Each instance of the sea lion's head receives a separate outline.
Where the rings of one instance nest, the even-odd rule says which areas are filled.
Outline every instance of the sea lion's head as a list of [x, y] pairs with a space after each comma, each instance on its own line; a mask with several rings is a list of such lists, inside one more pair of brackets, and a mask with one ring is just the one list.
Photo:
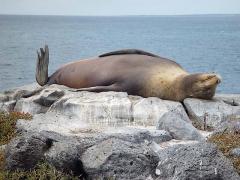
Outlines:
[[204, 99], [212, 99], [215, 94], [216, 89], [217, 85], [221, 82], [221, 78], [219, 75], [211, 73], [200, 73], [198, 74], [192, 74], [185, 77], [184, 87], [186, 94], [187, 92], [187, 97], [197, 98]]

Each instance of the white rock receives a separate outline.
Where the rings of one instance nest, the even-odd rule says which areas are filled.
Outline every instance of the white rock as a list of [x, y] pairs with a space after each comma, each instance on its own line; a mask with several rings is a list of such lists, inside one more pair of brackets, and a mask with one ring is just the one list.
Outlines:
[[136, 102], [135, 103], [132, 108], [133, 110], [133, 115], [134, 123], [145, 126], [156, 126], [158, 122], [159, 119], [166, 113], [171, 112], [169, 111], [178, 112], [179, 115], [181, 115], [182, 119], [187, 122], [191, 122], [190, 121], [181, 103], [177, 102], [168, 101], [162, 100], [158, 98], [152, 97], [148, 98], [142, 98], [140, 99]]
[[63, 97], [58, 101], [52, 105], [48, 112], [60, 113], [75, 118], [81, 119], [82, 122], [91, 124], [104, 125], [118, 126], [125, 125], [130, 125], [131, 119], [131, 102], [128, 97], [127, 93], [107, 92], [98, 93], [84, 92], [78, 92], [70, 94]]
[[46, 112], [49, 109], [45, 107], [38, 104], [34, 102], [35, 98], [33, 95], [33, 97], [27, 98], [21, 98], [21, 99], [17, 101], [15, 108], [14, 106], [14, 111], [22, 112], [27, 113], [33, 114], [32, 115]]
[[240, 94], [216, 94], [215, 97], [215, 99], [223, 100], [224, 102], [234, 106], [240, 106]]
[[54, 85], [52, 86], [50, 86], [45, 89], [41, 91], [39, 95], [32, 96], [28, 98], [22, 98], [19, 100], [18, 100], [14, 109], [16, 111], [22, 112], [29, 113], [33, 115], [36, 114], [43, 113], [47, 112], [47, 111], [52, 104], [64, 95], [64, 90], [59, 89], [59, 87]]
[[184, 100], [184, 104], [186, 108], [191, 119], [201, 128], [205, 127], [209, 127], [214, 129], [216, 128], [222, 123], [228, 120], [235, 120], [240, 119], [240, 106], [233, 106], [227, 103], [220, 99], [208, 100], [194, 99], [190, 98]]
[[6, 112], [13, 111], [15, 106], [16, 102], [15, 100], [11, 100], [11, 101], [4, 102], [0, 102], [0, 113], [1, 111]]

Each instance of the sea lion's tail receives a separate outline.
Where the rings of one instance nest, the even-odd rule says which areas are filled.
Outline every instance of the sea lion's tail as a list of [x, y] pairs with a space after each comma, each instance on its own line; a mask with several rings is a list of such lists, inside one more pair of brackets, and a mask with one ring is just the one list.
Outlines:
[[48, 81], [48, 72], [49, 56], [49, 50], [47, 45], [45, 45], [45, 48], [40, 48], [40, 54], [38, 50], [37, 52], [38, 56], [37, 60], [36, 69], [36, 80], [39, 85], [44, 86]]

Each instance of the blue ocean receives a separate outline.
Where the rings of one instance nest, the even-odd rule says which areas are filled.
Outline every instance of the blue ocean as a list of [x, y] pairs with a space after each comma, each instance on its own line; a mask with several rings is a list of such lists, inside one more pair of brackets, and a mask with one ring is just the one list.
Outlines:
[[54, 72], [60, 65], [71, 61], [94, 56], [110, 51], [128, 48], [135, 48], [145, 50], [176, 61], [184, 67], [188, 72], [215, 72], [220, 74], [223, 79], [222, 83], [217, 90], [220, 93], [240, 93], [240, 15], [204, 15], [182, 16], [132, 16], [110, 17], [75, 17], [53, 16], [12, 16], [0, 15], [0, 90], [4, 90], [13, 87], [35, 82], [35, 75], [36, 53], [37, 49], [48, 43], [50, 51], [50, 74]]

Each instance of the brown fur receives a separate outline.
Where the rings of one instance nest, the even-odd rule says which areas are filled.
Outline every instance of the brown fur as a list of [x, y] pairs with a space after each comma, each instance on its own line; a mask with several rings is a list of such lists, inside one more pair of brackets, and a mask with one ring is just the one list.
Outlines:
[[160, 57], [141, 54], [126, 54], [110, 55], [83, 60], [81, 60], [67, 64], [58, 69], [53, 75], [49, 77], [48, 84], [59, 84], [78, 89], [82, 91], [86, 90], [95, 92], [108, 91], [124, 91], [132, 95], [139, 95], [145, 97], [150, 97], [152, 96], [170, 100], [181, 101], [188, 97], [194, 97], [207, 99], [211, 99], [215, 92], [216, 87], [220, 80], [215, 74], [197, 74], [191, 75], [183, 69], [180, 65], [173, 61]]

